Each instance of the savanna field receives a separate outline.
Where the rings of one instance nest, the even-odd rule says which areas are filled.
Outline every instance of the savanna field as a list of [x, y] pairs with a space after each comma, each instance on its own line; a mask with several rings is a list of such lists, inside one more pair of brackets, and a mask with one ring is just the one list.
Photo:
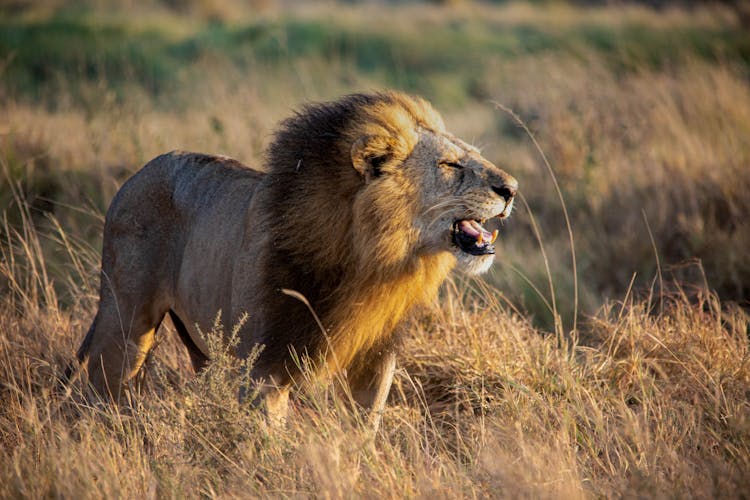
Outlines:
[[[602, 498], [750, 498], [750, 10], [741, 3], [717, 5], [577, 5], [560, 3], [430, 2], [324, 2], [209, 0], [48, 0], [0, 2], [0, 491], [2, 498], [309, 497], [338, 498]], [[104, 213], [116, 190], [150, 158], [174, 148], [226, 155], [260, 168], [274, 125], [304, 103], [385, 87], [425, 96], [444, 116], [448, 129], [482, 149], [483, 155], [515, 176], [521, 185], [514, 215], [502, 225], [495, 266], [480, 280], [457, 275], [441, 289], [440, 300], [403, 325], [406, 334], [389, 403], [377, 435], [328, 385], [312, 383], [296, 396], [283, 431], [269, 429], [260, 412], [238, 399], [240, 363], [216, 332], [206, 332], [214, 358], [207, 370], [194, 375], [187, 353], [166, 320], [142, 375], [139, 392], [119, 407], [89, 403], [80, 381], [60, 382], [96, 311]]]

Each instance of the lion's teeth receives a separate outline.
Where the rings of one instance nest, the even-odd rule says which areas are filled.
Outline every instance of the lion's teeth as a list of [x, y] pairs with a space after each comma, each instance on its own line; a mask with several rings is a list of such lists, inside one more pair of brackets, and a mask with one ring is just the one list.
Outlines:
[[499, 230], [495, 229], [492, 234], [492, 237], [490, 241], [490, 244], [494, 244], [498, 236], [499, 232]]
[[480, 231], [477, 240], [477, 245], [482, 245], [483, 241], [484, 241], [483, 237], [483, 233], [481, 232]]

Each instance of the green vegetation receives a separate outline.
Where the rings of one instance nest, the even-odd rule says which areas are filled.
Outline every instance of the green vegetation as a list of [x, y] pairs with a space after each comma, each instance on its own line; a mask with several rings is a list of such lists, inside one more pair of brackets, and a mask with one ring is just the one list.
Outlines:
[[430, 81], [447, 78], [467, 95], [473, 82], [482, 76], [488, 60], [523, 58], [550, 53], [565, 56], [581, 56], [590, 52], [605, 59], [614, 68], [627, 71], [645, 67], [659, 67], [687, 56], [695, 56], [712, 62], [734, 60], [746, 63], [750, 60], [750, 38], [742, 27], [730, 25], [702, 27], [680, 25], [652, 28], [635, 21], [626, 21], [616, 26], [602, 26], [585, 20], [565, 27], [548, 27], [530, 22], [508, 24], [473, 16], [420, 25], [368, 23], [366, 18], [341, 20], [324, 16], [299, 18], [286, 14], [274, 19], [253, 20], [246, 23], [196, 23], [190, 19], [171, 17], [167, 23], [171, 29], [164, 30], [155, 21], [143, 25], [143, 19], [111, 16], [103, 20], [80, 13], [54, 16], [43, 20], [23, 21], [12, 18], [0, 19], [0, 54], [5, 54], [9, 60], [5, 69], [6, 86], [16, 95], [39, 99], [61, 82], [101, 81], [122, 92], [121, 84], [136, 82], [148, 92], [160, 97], [181, 85], [180, 74], [198, 75], [206, 59], [234, 66], [241, 71], [251, 71], [256, 67], [285, 66], [299, 59], [343, 60], [354, 71], [379, 76], [387, 84], [422, 93], [434, 91]]

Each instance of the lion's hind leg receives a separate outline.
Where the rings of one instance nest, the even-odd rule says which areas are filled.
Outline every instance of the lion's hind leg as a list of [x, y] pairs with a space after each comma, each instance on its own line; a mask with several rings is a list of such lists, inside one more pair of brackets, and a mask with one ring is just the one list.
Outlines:
[[[108, 239], [105, 231], [105, 239], [98, 311], [78, 352], [78, 357], [88, 377], [89, 386], [100, 396], [120, 402], [124, 387], [136, 375], [146, 359], [154, 344], [156, 331], [169, 308], [169, 296], [163, 289], [158, 271], [139, 264], [146, 259], [139, 258], [139, 252], [153, 252], [153, 248], [133, 245], [123, 238]], [[116, 244], [121, 251], [116, 257], [112, 251]]]
[[117, 401], [121, 400], [123, 386], [135, 376], [154, 345], [156, 331], [173, 300], [174, 260], [172, 256], [177, 238], [176, 229], [180, 216], [173, 204], [172, 167], [161, 157], [152, 161], [125, 183], [115, 196], [105, 218], [99, 307], [96, 316], [79, 352], [91, 386], [102, 396], [110, 395]]
[[94, 321], [78, 352], [78, 357], [87, 372], [89, 385], [100, 396], [110, 398], [119, 402], [124, 395], [123, 390], [128, 382], [136, 375], [146, 359], [154, 344], [156, 332], [163, 316], [148, 312], [149, 307], [119, 307], [103, 299]]

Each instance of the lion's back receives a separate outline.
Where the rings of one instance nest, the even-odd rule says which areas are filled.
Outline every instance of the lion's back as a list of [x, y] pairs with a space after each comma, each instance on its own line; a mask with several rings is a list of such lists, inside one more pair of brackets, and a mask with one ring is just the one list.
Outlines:
[[178, 151], [173, 151], [157, 157], [150, 161], [124, 184], [113, 199], [107, 214], [107, 221], [130, 219], [137, 216], [150, 220], [155, 218], [162, 219], [179, 215], [183, 217], [196, 213], [201, 213], [217, 203], [239, 203], [256, 189], [264, 174], [228, 157]]
[[[211, 306], [214, 315], [224, 304], [223, 291], [231, 281], [231, 275], [223, 276], [231, 270], [238, 251], [238, 243], [244, 236], [246, 214], [265, 175], [227, 157], [175, 151], [154, 158], [125, 183], [113, 199], [106, 216], [102, 267], [105, 273], [127, 273], [147, 275], [155, 293], [161, 297], [179, 297], [186, 310], [193, 305]], [[142, 285], [144, 279], [131, 280]], [[131, 281], [126, 274], [121, 281]]]

